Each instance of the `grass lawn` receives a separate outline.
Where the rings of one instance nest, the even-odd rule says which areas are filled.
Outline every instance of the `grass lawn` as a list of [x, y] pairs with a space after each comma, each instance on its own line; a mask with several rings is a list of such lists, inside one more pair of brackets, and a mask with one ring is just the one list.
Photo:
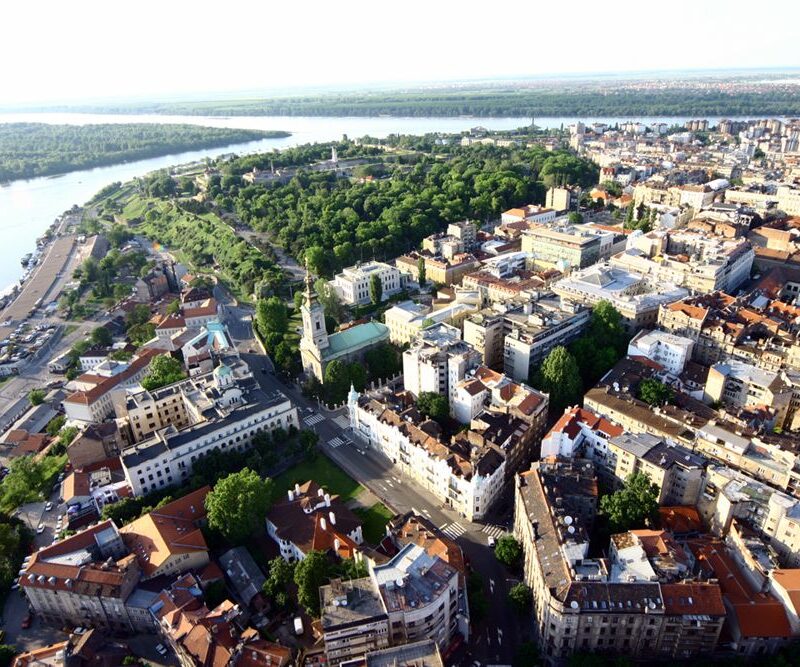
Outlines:
[[274, 498], [281, 498], [286, 496], [286, 492], [296, 484], [312, 480], [325, 487], [328, 492], [339, 495], [345, 503], [356, 496], [362, 491], [363, 487], [350, 477], [339, 467], [323, 455], [317, 455], [313, 461], [306, 461], [291, 468], [274, 479]]
[[386, 535], [385, 529], [388, 521], [395, 514], [382, 503], [378, 502], [369, 508], [358, 508], [352, 511], [363, 520], [363, 533], [365, 540], [373, 545], [377, 545]]

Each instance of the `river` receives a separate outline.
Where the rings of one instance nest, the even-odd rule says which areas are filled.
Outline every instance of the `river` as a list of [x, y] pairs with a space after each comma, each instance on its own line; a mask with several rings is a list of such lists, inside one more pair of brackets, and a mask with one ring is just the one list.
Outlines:
[[[507, 130], [530, 124], [531, 118], [491, 118], [469, 117], [443, 118], [371, 117], [310, 117], [238, 116], [233, 117], [51, 113], [0, 114], [0, 123], [23, 122], [43, 122], [53, 124], [128, 123], [180, 123], [216, 127], [290, 131], [292, 135], [286, 138], [266, 139], [218, 148], [173, 154], [161, 157], [73, 172], [62, 175], [15, 181], [0, 187], [0, 291], [4, 291], [22, 277], [20, 258], [35, 249], [35, 242], [59, 214], [76, 204], [81, 205], [104, 186], [115, 181], [124, 181], [158, 169], [233, 152], [240, 154], [266, 151], [312, 142], [322, 142], [340, 139], [344, 133], [352, 138], [368, 135], [381, 138], [391, 134], [423, 134], [429, 132], [456, 133], [479, 125], [492, 130]], [[578, 121], [615, 123], [627, 120], [620, 118], [536, 118], [536, 125], [550, 129]], [[638, 118], [643, 122], [684, 123], [685, 118], [653, 118]]]

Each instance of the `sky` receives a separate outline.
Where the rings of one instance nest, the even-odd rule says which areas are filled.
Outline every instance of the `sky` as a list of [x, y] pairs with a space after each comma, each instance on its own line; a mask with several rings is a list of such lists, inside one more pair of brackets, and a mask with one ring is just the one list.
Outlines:
[[38, 102], [147, 98], [160, 99], [244, 90], [249, 98], [270, 90], [331, 86], [347, 89], [365, 85], [502, 78], [532, 78], [560, 74], [724, 68], [800, 67], [800, 50], [797, 46], [800, 5], [796, 0], [680, 0], [652, 3], [611, 0], [544, 3], [540, 0], [400, 0], [213, 0], [102, 0], [3, 0], [0, 16], [0, 106]]

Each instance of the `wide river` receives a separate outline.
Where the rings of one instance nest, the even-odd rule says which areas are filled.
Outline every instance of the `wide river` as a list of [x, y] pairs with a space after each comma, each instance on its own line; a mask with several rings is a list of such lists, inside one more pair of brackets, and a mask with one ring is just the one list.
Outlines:
[[[0, 123], [21, 122], [42, 122], [54, 124], [125, 123], [181, 123], [217, 127], [289, 131], [293, 134], [289, 138], [267, 139], [219, 148], [172, 154], [156, 158], [73, 172], [63, 175], [15, 181], [0, 186], [0, 293], [22, 277], [20, 258], [35, 249], [35, 241], [57, 216], [75, 204], [81, 205], [104, 186], [115, 181], [125, 181], [158, 169], [233, 152], [240, 154], [268, 151], [306, 143], [336, 140], [346, 135], [352, 138], [368, 135], [379, 138], [392, 134], [423, 134], [429, 132], [456, 133], [479, 125], [494, 130], [511, 129], [530, 124], [531, 118], [491, 118], [469, 117], [443, 118], [371, 117], [300, 117], [244, 116], [227, 117], [54, 113], [0, 114]], [[535, 118], [539, 127], [554, 128], [581, 120], [588, 122], [625, 122], [620, 118]], [[684, 123], [685, 118], [645, 118], [637, 119], [646, 122]]]

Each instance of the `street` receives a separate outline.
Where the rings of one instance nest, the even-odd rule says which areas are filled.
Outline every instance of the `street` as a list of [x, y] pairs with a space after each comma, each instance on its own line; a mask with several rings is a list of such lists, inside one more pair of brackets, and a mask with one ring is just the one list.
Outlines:
[[[518, 582], [503, 564], [498, 562], [488, 544], [488, 538], [501, 536], [512, 523], [510, 503], [506, 502], [506, 513], [496, 512], [487, 523], [469, 522], [450, 509], [443, 506], [440, 501], [400, 473], [390, 461], [358, 440], [350, 431], [346, 409], [330, 411], [320, 407], [315, 400], [306, 398], [295, 383], [287, 384], [279, 378], [269, 357], [242, 351], [241, 356], [250, 366], [258, 382], [266, 392], [278, 390], [290, 397], [300, 410], [303, 426], [317, 432], [322, 451], [357, 481], [368, 489], [396, 513], [415, 512], [427, 518], [446, 535], [458, 543], [472, 569], [483, 577], [488, 605], [487, 620], [480, 624], [473, 623], [471, 640], [465, 650], [459, 651], [452, 664], [474, 665], [475, 660], [482, 664], [511, 664], [517, 647], [524, 639], [520, 627], [520, 620], [507, 601], [508, 589]], [[233, 316], [248, 318], [247, 309], [225, 307], [230, 319], [225, 320], [234, 339], [234, 331], [246, 333], [249, 321], [232, 322]], [[256, 341], [237, 339], [237, 347], [255, 350]], [[346, 432], [352, 444], [340, 438]], [[314, 480], [323, 485], [326, 480]]]

